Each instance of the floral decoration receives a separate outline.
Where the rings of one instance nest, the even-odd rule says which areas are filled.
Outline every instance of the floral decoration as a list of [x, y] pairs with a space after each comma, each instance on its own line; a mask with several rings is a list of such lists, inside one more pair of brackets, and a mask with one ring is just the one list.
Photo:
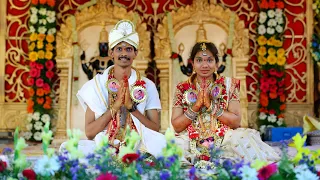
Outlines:
[[285, 99], [286, 101], [285, 88], [285, 80], [284, 82], [285, 75], [286, 53], [283, 47], [283, 34], [285, 26], [284, 1], [280, 0], [276, 1], [272, 0], [261, 0], [260, 7], [261, 10], [259, 14], [258, 25], [257, 32], [258, 30], [258, 36], [257, 41], [259, 46], [257, 50], [258, 58], [258, 62], [260, 66], [260, 72], [259, 88], [260, 90], [259, 99], [258, 124], [261, 132], [263, 135], [268, 127], [274, 127], [285, 126], [284, 119], [284, 112], [286, 108]]
[[[310, 48], [313, 60], [318, 63], [319, 61], [320, 63], [320, 44], [319, 29], [319, 25], [318, 23], [314, 23], [314, 32], [312, 37], [311, 48]], [[320, 0], [314, 0], [312, 7], [314, 11], [314, 21], [317, 22], [320, 18]]]
[[52, 88], [53, 83], [52, 80], [55, 75], [55, 60], [54, 62], [55, 51], [56, 18], [56, 14], [54, 8], [55, 4], [55, 0], [34, 0], [31, 2], [29, 26], [30, 38], [29, 45], [29, 59], [30, 61], [29, 66], [30, 68], [28, 82], [29, 86], [29, 98], [27, 101], [27, 109], [28, 115], [25, 136], [26, 140], [41, 141], [41, 133], [45, 124], [46, 123], [51, 121], [53, 116], [52, 113], [52, 101], [53, 97]]

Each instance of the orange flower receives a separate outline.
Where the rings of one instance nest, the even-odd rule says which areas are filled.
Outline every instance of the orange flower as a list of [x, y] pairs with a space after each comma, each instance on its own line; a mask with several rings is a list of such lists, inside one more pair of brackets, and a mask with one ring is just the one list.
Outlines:
[[54, 36], [52, 34], [48, 34], [50, 35], [47, 35], [46, 39], [48, 43], [52, 43], [54, 40]]
[[286, 109], [286, 104], [282, 104], [280, 107], [281, 112], [282, 111]]
[[43, 96], [44, 94], [44, 92], [42, 88], [38, 88], [36, 92], [36, 95], [39, 96]]
[[38, 51], [38, 58], [40, 59], [44, 59], [45, 54], [43, 50], [39, 50], [41, 51]]
[[48, 51], [52, 51], [53, 49], [53, 45], [51, 43], [47, 43], [49, 44], [46, 44], [46, 50]]
[[37, 98], [37, 102], [40, 106], [41, 105], [44, 103], [44, 98]]
[[28, 46], [29, 51], [33, 51], [35, 47], [35, 43], [33, 41], [29, 46], [29, 48]]
[[269, 102], [268, 103], [268, 98], [266, 94], [267, 93], [263, 93], [263, 91], [260, 95], [260, 103], [263, 107], [267, 107]]
[[30, 41], [36, 41], [38, 36], [37, 33], [32, 33], [29, 38], [30, 38]]
[[267, 0], [262, 0], [261, 5], [260, 3], [260, 8], [268, 9], [268, 4]]
[[37, 47], [38, 49], [42, 49], [44, 45], [43, 42], [44, 41], [37, 41]]
[[264, 46], [267, 42], [267, 38], [266, 37], [261, 35], [261, 36], [258, 37], [257, 41], [259, 45], [260, 46]]
[[44, 109], [51, 109], [51, 105], [46, 103], [43, 105]]
[[50, 94], [51, 90], [44, 90], [44, 94], [46, 95]]
[[281, 96], [280, 94], [280, 102], [285, 102], [286, 97], [285, 96], [283, 93]]
[[30, 88], [29, 91], [29, 96], [34, 96], [35, 92], [33, 88]]
[[258, 61], [260, 65], [265, 65], [267, 62], [267, 58], [266, 58], [263, 56], [258, 56]]
[[52, 99], [48, 96], [46, 96], [46, 104], [50, 104], [49, 105], [52, 103]]
[[33, 100], [31, 98], [27, 100], [27, 105], [29, 106], [33, 106], [34, 104]]
[[33, 62], [37, 60], [38, 58], [38, 54], [35, 52], [33, 51], [29, 53], [29, 60]]
[[34, 112], [33, 107], [34, 106], [27, 106], [27, 112], [29, 113], [33, 113]]
[[270, 94], [269, 92], [269, 97], [272, 99], [276, 99], [277, 97], [277, 93], [275, 92], [271, 92]]
[[279, 40], [275, 40], [273, 45], [276, 47], [282, 47], [283, 43], [283, 42]]
[[267, 47], [261, 46], [258, 48], [258, 55], [263, 56], [265, 55], [267, 51], [266, 48]]
[[278, 40], [277, 41], [273, 35], [271, 38], [269, 38], [268, 42], [267, 40], [267, 45], [271, 46], [275, 45], [275, 44]]
[[279, 113], [278, 118], [284, 118], [284, 114], [280, 114]]
[[45, 4], [47, 1], [48, 0], [39, 0], [40, 4]]
[[44, 40], [46, 36], [45, 34], [39, 34], [38, 37], [38, 41], [44, 41]]
[[38, 4], [38, 0], [32, 0], [32, 4], [37, 5]]
[[47, 0], [47, 4], [52, 7], [56, 6], [55, 5], [55, 0]]
[[46, 51], [45, 58], [49, 60], [52, 59], [53, 55], [54, 54], [50, 51]]

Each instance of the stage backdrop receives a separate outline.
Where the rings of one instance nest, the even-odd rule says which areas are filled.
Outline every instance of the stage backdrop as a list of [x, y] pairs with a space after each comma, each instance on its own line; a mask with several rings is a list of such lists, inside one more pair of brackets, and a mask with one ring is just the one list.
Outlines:
[[[28, 98], [27, 88], [28, 66], [28, 42], [27, 24], [29, 17], [29, 13], [30, 1], [12, 0], [4, 0], [0, 2], [0, 99], [0, 131], [6, 131], [14, 129], [17, 126], [23, 126], [26, 118], [26, 98]], [[312, 112], [313, 92], [313, 73], [312, 64], [309, 53], [309, 44], [312, 31], [312, 0], [285, 0], [285, 11], [287, 19], [287, 26], [285, 32], [285, 47], [287, 51], [287, 65], [286, 88], [288, 96], [287, 101], [287, 111], [286, 118], [296, 125], [301, 123], [301, 116], [306, 113]], [[249, 29], [250, 43], [250, 59], [247, 69], [247, 87], [249, 104], [249, 108], [254, 109], [257, 107], [257, 78], [258, 65], [256, 55], [256, 22], [258, 18], [258, 5], [256, 0], [216, 0], [217, 3], [232, 10], [245, 22], [245, 26]], [[112, 0], [114, 5], [125, 7], [128, 10], [134, 10], [144, 17], [150, 31], [156, 32], [157, 23], [163, 18], [165, 11], [172, 11], [177, 9], [181, 6], [191, 4], [193, 0], [170, 0], [160, 1], [155, 5], [154, 1], [140, 0]], [[59, 23], [63, 22], [65, 18], [68, 14], [74, 14], [79, 6], [90, 1], [86, 0], [58, 0], [56, 6], [57, 16]], [[256, 118], [256, 112], [252, 110], [251, 118]]]

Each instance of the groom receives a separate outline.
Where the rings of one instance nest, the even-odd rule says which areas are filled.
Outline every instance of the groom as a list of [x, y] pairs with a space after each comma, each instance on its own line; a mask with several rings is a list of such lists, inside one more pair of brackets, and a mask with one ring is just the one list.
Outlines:
[[[138, 53], [139, 41], [139, 37], [136, 31], [133, 23], [127, 20], [121, 20], [115, 26], [109, 34], [109, 44], [110, 54], [114, 61], [114, 65], [105, 70], [103, 74], [98, 74], [91, 80], [86, 83], [78, 92], [77, 96], [81, 104], [85, 111], [85, 132], [88, 139], [94, 139], [96, 143], [100, 141], [103, 136], [108, 136], [110, 145], [119, 148], [124, 142], [125, 128], [128, 126], [133, 130], [137, 131], [141, 137], [141, 141], [136, 145], [140, 150], [144, 150], [155, 156], [160, 155], [162, 149], [166, 144], [164, 136], [158, 132], [160, 128], [159, 111], [161, 110], [161, 106], [158, 93], [154, 83], [148, 79], [140, 76], [139, 72], [132, 67], [133, 62]], [[145, 91], [143, 97], [138, 99], [133, 95], [135, 90]], [[109, 84], [114, 84], [117, 83], [119, 88], [115, 90], [109, 88]]]

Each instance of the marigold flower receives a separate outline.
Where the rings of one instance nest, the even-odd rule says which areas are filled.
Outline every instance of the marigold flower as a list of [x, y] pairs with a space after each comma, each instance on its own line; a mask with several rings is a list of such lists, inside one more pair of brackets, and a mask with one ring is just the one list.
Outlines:
[[52, 7], [56, 6], [55, 5], [55, 0], [47, 0], [47, 4]]
[[44, 109], [51, 109], [51, 105], [46, 103], [43, 105]]
[[268, 50], [268, 54], [271, 55], [275, 55], [276, 54], [276, 50], [273, 48], [269, 48]]
[[36, 95], [39, 96], [43, 96], [44, 94], [44, 92], [42, 88], [38, 88], [36, 91]]
[[38, 58], [38, 54], [35, 52], [33, 51], [29, 53], [29, 60], [33, 62], [37, 60]]
[[274, 46], [277, 47], [282, 47], [283, 43], [283, 42], [279, 40], [275, 40], [273, 43]]
[[277, 94], [276, 92], [271, 92], [270, 91], [269, 96], [271, 99], [276, 99], [278, 95]]
[[262, 46], [258, 48], [258, 55], [263, 56], [266, 54], [266, 47]]
[[285, 96], [283, 93], [281, 96], [280, 94], [280, 102], [285, 102], [286, 97]]
[[286, 104], [282, 104], [280, 107], [281, 112], [282, 111], [286, 109]]
[[39, 0], [40, 4], [45, 4], [47, 1], [48, 0]]
[[31, 41], [36, 41], [38, 36], [37, 33], [32, 33], [30, 36], [30, 41], [33, 42]]
[[52, 34], [48, 34], [50, 35], [47, 35], [46, 39], [48, 43], [52, 43], [54, 40], [54, 36]]
[[276, 64], [277, 60], [277, 57], [273, 55], [269, 55], [267, 58], [267, 62], [271, 65], [272, 65]]
[[53, 55], [54, 54], [50, 51], [46, 51], [45, 58], [49, 60], [50, 59], [52, 59]]
[[278, 57], [284, 56], [285, 54], [285, 50], [282, 48], [281, 48], [277, 50], [277, 53]]
[[277, 64], [280, 66], [283, 66], [286, 62], [286, 58], [283, 56], [279, 57], [278, 58]]
[[40, 59], [44, 59], [45, 55], [45, 52], [43, 50], [39, 50], [41, 51], [38, 51], [38, 58]]
[[33, 88], [29, 88], [29, 92], [28, 90], [29, 94], [29, 96], [34, 96], [35, 92]]
[[37, 102], [40, 106], [41, 105], [44, 103], [44, 98], [37, 98]]
[[260, 46], [264, 46], [267, 42], [267, 38], [264, 36], [259, 36], [257, 40], [257, 41], [259, 45]]
[[42, 49], [44, 46], [43, 41], [37, 41], [37, 47], [38, 49]]
[[33, 41], [28, 47], [29, 51], [33, 51], [35, 47], [35, 43]]
[[275, 46], [274, 45], [277, 40], [275, 40], [274, 36], [270, 38], [269, 38], [267, 42], [267, 45], [271, 46]]
[[258, 63], [261, 65], [265, 65], [267, 63], [267, 59], [263, 56], [258, 56]]
[[47, 43], [49, 44], [46, 44], [46, 50], [48, 51], [52, 51], [53, 49], [53, 45], [51, 43]]
[[45, 34], [39, 34], [38, 37], [38, 41], [44, 41], [44, 40], [46, 36]]

